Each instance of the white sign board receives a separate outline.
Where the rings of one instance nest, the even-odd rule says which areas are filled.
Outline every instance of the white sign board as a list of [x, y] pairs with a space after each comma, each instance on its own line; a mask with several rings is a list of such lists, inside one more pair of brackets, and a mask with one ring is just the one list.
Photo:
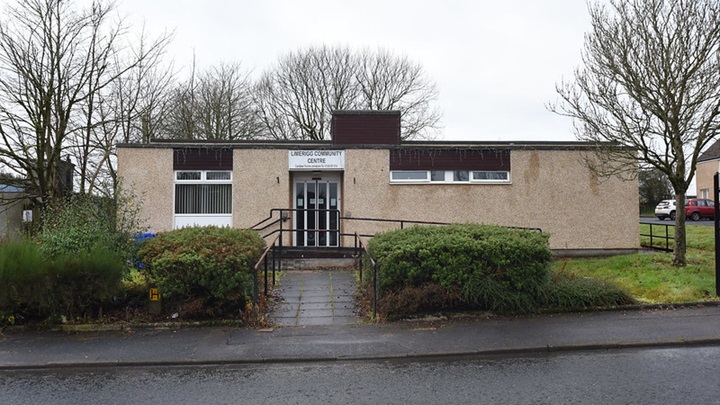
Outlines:
[[32, 218], [33, 214], [32, 210], [23, 210], [23, 222], [32, 222]]
[[301, 171], [305, 170], [310, 171], [322, 170], [329, 171], [333, 171], [344, 170], [345, 166], [345, 150], [289, 150], [288, 164], [289, 170]]

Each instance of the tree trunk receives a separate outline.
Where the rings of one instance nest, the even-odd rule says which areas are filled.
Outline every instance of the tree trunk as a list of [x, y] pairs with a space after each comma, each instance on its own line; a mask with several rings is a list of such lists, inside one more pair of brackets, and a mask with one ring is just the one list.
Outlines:
[[686, 220], [685, 209], [684, 209], [686, 198], [686, 192], [676, 193], [676, 216], [675, 223], [674, 246], [672, 261], [672, 265], [678, 267], [682, 267], [686, 266], [686, 251], [687, 247], [686, 242], [686, 230], [685, 226]]

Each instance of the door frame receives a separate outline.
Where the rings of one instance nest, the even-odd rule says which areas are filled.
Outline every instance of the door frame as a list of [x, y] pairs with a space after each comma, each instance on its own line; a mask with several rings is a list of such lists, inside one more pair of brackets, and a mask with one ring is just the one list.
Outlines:
[[[292, 207], [296, 210], [300, 209], [319, 210], [317, 207], [320, 202], [315, 202], [312, 208], [308, 208], [309, 202], [307, 198], [307, 183], [314, 183], [317, 191], [319, 184], [324, 182], [327, 184], [335, 183], [337, 188], [336, 204], [338, 212], [337, 223], [337, 230], [330, 227], [330, 212], [326, 213], [326, 224], [323, 229], [337, 231], [335, 244], [331, 244], [330, 238], [325, 238], [325, 245], [319, 245], [320, 239], [319, 235], [312, 235], [315, 241], [314, 245], [308, 246], [307, 242], [309, 233], [306, 231], [294, 231], [292, 240], [293, 246], [308, 247], [340, 247], [342, 239], [340, 235], [341, 229], [340, 213], [342, 208], [342, 183], [343, 173], [336, 171], [328, 171], [324, 172], [293, 172], [291, 184], [291, 189]], [[309, 211], [294, 211], [293, 220], [293, 229], [307, 229], [306, 225], [302, 227], [298, 227], [298, 219], [303, 215], [303, 224], [307, 224]], [[304, 207], [298, 207], [298, 185], [299, 181], [305, 183], [303, 194], [303, 203]], [[320, 229], [317, 224], [320, 222], [320, 213], [315, 212], [314, 223], [316, 224], [314, 229]], [[298, 244], [298, 238], [299, 232], [304, 232], [302, 244]], [[325, 196], [328, 201], [327, 206], [330, 206], [330, 196]], [[325, 234], [330, 236], [330, 231]]]

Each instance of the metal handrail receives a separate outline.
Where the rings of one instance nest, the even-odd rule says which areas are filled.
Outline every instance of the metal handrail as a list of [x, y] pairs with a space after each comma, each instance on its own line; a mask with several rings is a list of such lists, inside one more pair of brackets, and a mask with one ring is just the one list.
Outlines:
[[[360, 217], [340, 217], [340, 219], [346, 220], [369, 221], [376, 222], [400, 223], [400, 229], [404, 229], [404, 224], [434, 225], [439, 225], [448, 226], [456, 223], [429, 221], [399, 219], [366, 218]], [[542, 228], [532, 227], [525, 227], [503, 226], [505, 228], [509, 229], [528, 230], [542, 232]]]
[[360, 282], [362, 283], [363, 267], [363, 254], [366, 254], [371, 264], [373, 280], [372, 283], [372, 319], [376, 321], [377, 311], [377, 276], [378, 264], [370, 254], [367, 246], [362, 239], [360, 234], [355, 231], [355, 248], [358, 253], [356, 254], [357, 258]]
[[[248, 228], [255, 230], [263, 230], [272, 225], [281, 221], [287, 220], [289, 217], [283, 217], [283, 212], [299, 212], [314, 211], [331, 212], [340, 213], [340, 210], [336, 209], [309, 209], [287, 208], [272, 208], [268, 217], [260, 221], [254, 225]], [[264, 226], [263, 228], [257, 228], [269, 220], [273, 219], [275, 211], [280, 213], [280, 217], [272, 223]], [[343, 218], [338, 216], [339, 220]]]
[[278, 218], [278, 219], [260, 228], [256, 228], [257, 224], [254, 226], [250, 228], [250, 229], [258, 231], [262, 231], [284, 220], [282, 218]]
[[[256, 228], [265, 222], [266, 222], [272, 219], [273, 217], [273, 211], [276, 209], [272, 209], [270, 213], [270, 216], [249, 227], [249, 229], [257, 230]], [[281, 219], [283, 218], [278, 218]]]
[[[287, 217], [282, 217], [282, 212], [319, 212], [340, 213], [340, 210], [334, 209], [281, 208], [272, 208], [270, 211], [270, 215], [265, 219], [250, 227], [250, 229], [263, 230], [276, 223], [287, 219]], [[372, 218], [362, 217], [338, 216], [338, 220], [359, 221], [381, 222], [390, 223], [394, 223], [399, 224], [400, 229], [404, 229], [405, 224], [434, 225], [451, 225], [454, 223], [431, 221], [412, 220], [402, 219]], [[280, 212], [281, 218], [278, 219], [271, 224], [264, 226], [263, 228], [257, 229], [258, 226], [273, 218], [273, 212]], [[542, 232], [542, 228], [532, 227], [523, 227], [505, 226], [504, 228], [512, 229], [527, 230]]]
[[341, 217], [340, 219], [346, 220], [357, 221], [385, 222], [386, 223], [400, 223], [400, 229], [404, 229], [404, 224], [436, 225], [451, 225], [451, 223], [430, 221], [409, 220], [399, 219], [370, 218], [358, 217]]
[[268, 269], [267, 258], [268, 254], [271, 250], [273, 251], [272, 266], [272, 278], [273, 286], [275, 283], [275, 257], [274, 250], [275, 244], [281, 236], [277, 235], [265, 249], [255, 265], [253, 267], [253, 307], [257, 312], [258, 298], [258, 269], [262, 262], [264, 265], [264, 293], [267, 297], [268, 275]]

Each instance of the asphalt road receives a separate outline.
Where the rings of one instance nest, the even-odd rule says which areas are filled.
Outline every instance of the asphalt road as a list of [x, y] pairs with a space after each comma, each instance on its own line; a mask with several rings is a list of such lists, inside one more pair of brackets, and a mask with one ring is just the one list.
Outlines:
[[473, 403], [568, 404], [706, 404], [720, 402], [720, 387], [717, 383], [719, 347], [691, 347], [675, 349], [635, 349], [566, 353], [513, 357], [456, 358], [380, 361], [334, 361], [318, 363], [275, 363], [232, 366], [192, 367], [144, 367], [30, 370], [0, 371], [0, 404], [76, 404], [91, 403], [114, 404], [228, 404], [243, 403], [266, 404], [463, 404]]
[[[669, 219], [661, 220], [655, 217], [640, 217], [640, 223], [656, 224], [663, 225], [674, 225], [674, 222]], [[693, 226], [705, 226], [714, 227], [714, 220], [702, 219], [699, 221], [693, 221], [688, 219], [686, 221], [686, 225]]]

